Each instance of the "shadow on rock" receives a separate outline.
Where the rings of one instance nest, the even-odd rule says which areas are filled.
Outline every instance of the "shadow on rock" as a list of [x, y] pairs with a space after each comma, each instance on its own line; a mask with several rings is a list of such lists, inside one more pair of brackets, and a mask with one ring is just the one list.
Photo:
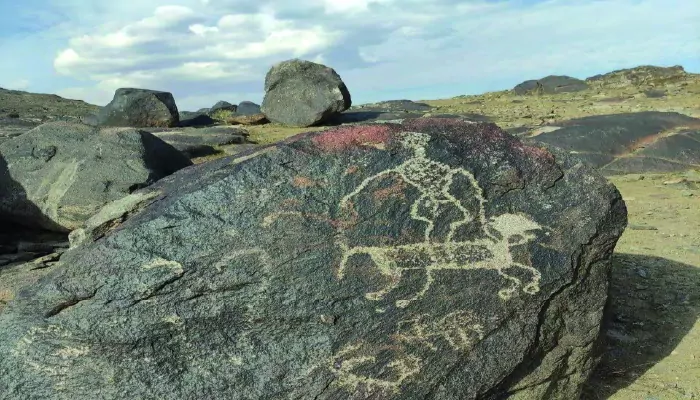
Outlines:
[[606, 399], [634, 382], [648, 370], [671, 353], [692, 328], [700, 315], [700, 268], [654, 256], [615, 253], [614, 257], [609, 300], [602, 335], [604, 352], [603, 357], [587, 386], [582, 399], [589, 400]]
[[[53, 251], [55, 243], [67, 240], [67, 234], [48, 232], [38, 229], [33, 229], [17, 224], [12, 215], [0, 214], [0, 269], [9, 264], [30, 260]], [[27, 201], [13, 202], [12, 199], [27, 197], [25, 189], [11, 177], [5, 159], [0, 154], [0, 202], [11, 202], [15, 204], [22, 204], [25, 212], [37, 212], [38, 208]]]

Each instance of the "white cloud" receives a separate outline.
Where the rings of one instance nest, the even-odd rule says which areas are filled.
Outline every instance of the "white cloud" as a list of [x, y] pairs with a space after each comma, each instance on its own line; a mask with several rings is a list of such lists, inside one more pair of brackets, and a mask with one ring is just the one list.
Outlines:
[[23, 90], [27, 89], [30, 85], [30, 81], [26, 79], [18, 79], [14, 80], [5, 82], [0, 82], [0, 87], [3, 88], [13, 90]]
[[331, 14], [336, 14], [359, 13], [368, 11], [371, 4], [375, 3], [378, 4], [388, 4], [392, 2], [392, 0], [322, 0], [326, 13]]
[[[61, 91], [104, 104], [118, 87], [133, 86], [173, 91], [182, 110], [209, 106], [227, 94], [247, 95], [247, 100], [261, 101], [264, 75], [272, 64], [293, 57], [315, 60], [335, 68], [347, 84], [356, 102], [392, 97], [399, 93], [425, 93], [424, 98], [507, 88], [520, 81], [555, 73], [583, 77], [619, 68], [643, 64], [673, 65], [700, 55], [700, 4], [695, 0], [552, 0], [541, 1], [429, 0], [264, 0], [258, 3], [240, 0], [142, 0], [138, 2], [99, 2], [95, 0], [51, 0], [66, 14], [82, 8], [85, 12], [75, 15], [75, 24], [61, 24], [61, 32], [71, 37], [64, 48], [55, 49], [54, 70], [77, 81], [75, 87]], [[77, 80], [93, 82], [78, 88]], [[245, 99], [228, 98], [232, 103]]]

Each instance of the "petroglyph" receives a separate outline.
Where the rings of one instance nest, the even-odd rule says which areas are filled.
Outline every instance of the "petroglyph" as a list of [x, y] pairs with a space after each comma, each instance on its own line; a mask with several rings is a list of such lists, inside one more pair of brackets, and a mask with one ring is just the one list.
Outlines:
[[[356, 255], [368, 255], [380, 273], [390, 281], [383, 289], [365, 294], [368, 300], [379, 301], [400, 284], [404, 270], [425, 270], [426, 277], [424, 286], [413, 297], [396, 301], [396, 306], [403, 308], [426, 294], [434, 281], [434, 273], [443, 270], [493, 270], [510, 282], [510, 286], [499, 291], [498, 295], [505, 300], [510, 299], [521, 286], [524, 293], [533, 294], [539, 291], [540, 272], [533, 267], [515, 261], [512, 256], [511, 247], [528, 243], [537, 237], [529, 231], [543, 229], [540, 225], [527, 216], [516, 214], [503, 214], [487, 220], [485, 214], [483, 190], [470, 172], [462, 168], [456, 168], [427, 158], [425, 147], [431, 137], [425, 133], [403, 132], [401, 145], [413, 151], [413, 156], [398, 166], [385, 170], [367, 178], [351, 192], [344, 196], [339, 203], [341, 211], [356, 213], [352, 199], [365, 189], [371, 182], [391, 174], [397, 174], [407, 183], [419, 191], [420, 195], [411, 205], [410, 214], [412, 219], [426, 223], [422, 242], [387, 247], [373, 246], [349, 246], [345, 234], [345, 225], [338, 225], [338, 244], [343, 252], [338, 271], [338, 279], [344, 279], [349, 259]], [[437, 217], [442, 206], [454, 206], [462, 216], [451, 223], [445, 241], [440, 243], [432, 237]], [[460, 175], [467, 179], [472, 187], [478, 209], [473, 214], [450, 191], [455, 177]], [[482, 238], [466, 241], [453, 240], [457, 230], [473, 221], [479, 223], [483, 234]], [[507, 269], [518, 269], [531, 277], [525, 284], [516, 276], [506, 273]]]
[[442, 339], [455, 351], [468, 352], [476, 343], [484, 338], [484, 327], [478, 323], [478, 319], [472, 311], [460, 310], [448, 314], [438, 319], [428, 314], [423, 314], [399, 322], [395, 334], [387, 336], [387, 343], [373, 344], [362, 342], [346, 345], [330, 359], [330, 370], [337, 378], [334, 384], [342, 387], [352, 393], [356, 393], [362, 389], [369, 392], [365, 395], [380, 394], [397, 394], [402, 384], [409, 381], [421, 371], [423, 359], [416, 355], [407, 352], [407, 344], [423, 346], [431, 351], [438, 351], [437, 340]]
[[407, 320], [403, 320], [398, 323], [398, 329], [396, 335], [399, 341], [424, 345], [434, 351], [437, 350], [435, 339], [440, 338], [444, 339], [454, 350], [465, 352], [471, 349], [474, 345], [484, 337], [484, 328], [482, 324], [477, 323], [477, 317], [473, 312], [465, 310], [460, 310], [448, 314], [437, 320], [432, 316], [428, 314], [422, 314]]
[[[422, 360], [414, 355], [406, 354], [399, 348], [392, 346], [375, 346], [364, 343], [356, 343], [343, 347], [331, 360], [330, 370], [336, 377], [334, 384], [344, 388], [350, 392], [355, 393], [362, 388], [370, 394], [381, 393], [386, 395], [400, 393], [400, 386], [410, 378], [420, 372]], [[389, 357], [375, 374], [375, 378], [357, 372], [357, 368], [372, 368], [377, 366], [379, 353], [384, 350], [397, 353], [397, 357]]]
[[142, 269], [147, 270], [157, 268], [164, 268], [172, 271], [175, 275], [179, 276], [184, 273], [183, 267], [179, 262], [171, 260], [167, 260], [159, 257], [157, 257], [152, 261], [141, 266]]

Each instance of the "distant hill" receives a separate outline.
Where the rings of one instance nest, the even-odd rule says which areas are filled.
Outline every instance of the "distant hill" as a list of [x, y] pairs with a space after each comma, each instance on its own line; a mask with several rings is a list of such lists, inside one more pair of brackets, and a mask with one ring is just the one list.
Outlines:
[[0, 118], [18, 118], [46, 120], [63, 119], [73, 119], [88, 115], [98, 111], [101, 107], [87, 103], [81, 100], [76, 100], [66, 99], [54, 94], [43, 94], [0, 88]]

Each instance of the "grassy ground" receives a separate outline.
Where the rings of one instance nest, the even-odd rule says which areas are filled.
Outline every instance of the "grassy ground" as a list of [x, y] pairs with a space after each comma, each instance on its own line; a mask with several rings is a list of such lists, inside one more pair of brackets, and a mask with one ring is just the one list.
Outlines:
[[700, 170], [684, 178], [680, 175], [650, 175], [641, 180], [639, 175], [614, 177], [610, 179], [617, 186], [626, 202], [629, 214], [629, 225], [618, 244], [613, 268], [608, 315], [605, 328], [606, 353], [587, 389], [586, 399], [633, 400], [700, 399]]
[[[473, 113], [487, 116], [503, 128], [530, 126], [593, 115], [646, 111], [672, 111], [700, 118], [700, 75], [690, 75], [687, 79], [655, 88], [666, 92], [665, 96], [659, 98], [649, 97], [644, 93], [654, 87], [647, 85], [638, 86], [632, 85], [592, 84], [592, 88], [580, 92], [551, 95], [536, 95], [518, 96], [509, 91], [494, 92], [477, 95], [435, 100], [418, 100], [435, 107], [434, 114]], [[250, 134], [250, 139], [262, 144], [269, 144], [302, 132], [326, 129], [328, 127], [292, 128], [274, 124], [246, 127]]]

